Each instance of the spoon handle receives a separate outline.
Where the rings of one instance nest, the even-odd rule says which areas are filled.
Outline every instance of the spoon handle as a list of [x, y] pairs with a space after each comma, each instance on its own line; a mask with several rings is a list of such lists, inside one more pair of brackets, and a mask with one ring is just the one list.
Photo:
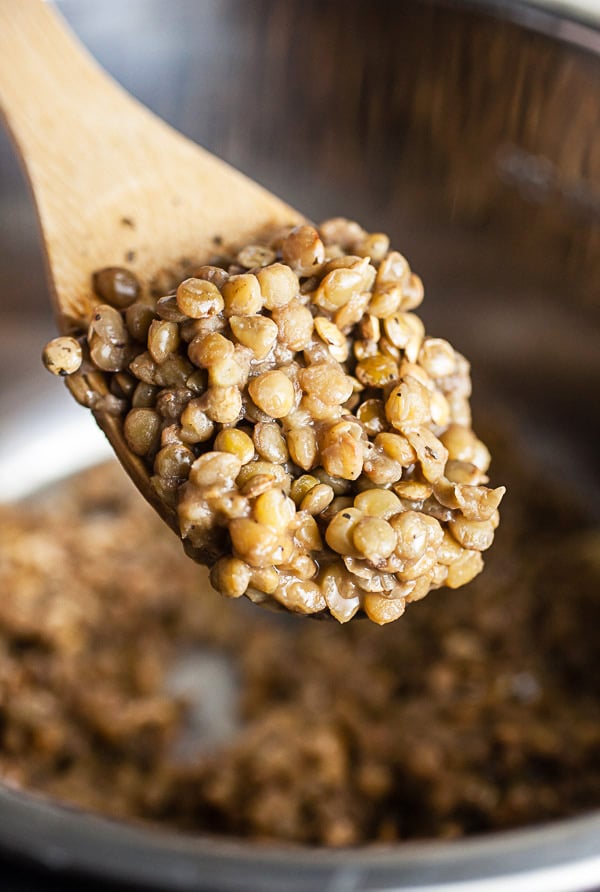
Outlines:
[[172, 129], [119, 86], [99, 67], [50, 6], [40, 0], [0, 0], [0, 104], [18, 149], [36, 201], [59, 325], [65, 331], [88, 318], [95, 301], [90, 288], [92, 270], [107, 266], [128, 265], [146, 285], [152, 274], [181, 258], [208, 257], [223, 234], [241, 244], [261, 228], [299, 219], [300, 215], [256, 183]]
[[[120, 196], [135, 188], [142, 172], [157, 167], [149, 154], [171, 156], [170, 144], [176, 141], [180, 152], [187, 142], [123, 90], [98, 65], [51, 7], [40, 0], [0, 0], [0, 107], [19, 154], [36, 202], [50, 273], [49, 279], [60, 320], [76, 319], [86, 314], [87, 307], [80, 297], [88, 290], [89, 267], [93, 256], [102, 265], [104, 243], [110, 248]], [[110, 212], [111, 223], [103, 218]]]
[[51, 218], [45, 221], [43, 213], [49, 196], [61, 196], [61, 202], [72, 203], [74, 212], [80, 213], [80, 201], [93, 182], [98, 192], [118, 179], [119, 164], [132, 163], [130, 148], [140, 128], [162, 123], [131, 97], [103, 71], [49, 5], [39, 0], [0, 0], [0, 107], [23, 159], [38, 203], [44, 229], [55, 221]]

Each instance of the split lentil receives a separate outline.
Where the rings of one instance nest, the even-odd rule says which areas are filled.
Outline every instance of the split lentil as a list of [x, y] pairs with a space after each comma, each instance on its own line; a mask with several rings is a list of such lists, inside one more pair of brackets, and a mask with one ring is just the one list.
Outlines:
[[[86, 337], [57, 339], [45, 349], [45, 364], [56, 373], [84, 377], [92, 368], [105, 374], [110, 395], [90, 408], [122, 414], [124, 436], [131, 450], [145, 461], [157, 494], [177, 509], [181, 534], [195, 559], [211, 563], [213, 585], [231, 597], [247, 596], [302, 613], [328, 611], [343, 623], [359, 612], [382, 625], [402, 615], [406, 604], [443, 585], [459, 587], [483, 569], [481, 553], [492, 544], [504, 488], [488, 489], [489, 451], [471, 429], [469, 364], [445, 339], [427, 336], [422, 321], [414, 312], [423, 298], [423, 284], [385, 234], [366, 232], [356, 223], [338, 218], [316, 227], [306, 224], [281, 233], [268, 243], [243, 246], [230, 259], [198, 268], [169, 294], [146, 295], [130, 272], [113, 267], [96, 273], [93, 286], [104, 302], [94, 310]], [[70, 390], [90, 405], [89, 388], [70, 380]], [[344, 610], [339, 606], [340, 592], [352, 593]], [[309, 521], [315, 526], [307, 537], [303, 528]]]

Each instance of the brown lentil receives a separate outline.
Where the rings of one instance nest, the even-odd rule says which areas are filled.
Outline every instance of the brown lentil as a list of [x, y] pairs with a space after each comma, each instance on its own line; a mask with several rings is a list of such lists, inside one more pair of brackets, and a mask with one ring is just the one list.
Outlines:
[[229, 273], [224, 268], [206, 264], [196, 268], [194, 271], [194, 278], [204, 279], [216, 285], [220, 290], [229, 277]]
[[319, 483], [309, 490], [302, 499], [300, 505], [300, 509], [306, 511], [313, 516], [322, 514], [334, 499], [334, 490], [328, 485], [323, 483]]
[[122, 345], [116, 345], [110, 342], [94, 336], [89, 342], [89, 352], [92, 363], [99, 369], [105, 372], [110, 372], [117, 373], [125, 370], [127, 366], [128, 355], [125, 349]]
[[263, 245], [249, 245], [242, 249], [238, 254], [236, 259], [239, 264], [249, 269], [256, 267], [264, 267], [273, 263], [276, 257], [276, 252], [272, 249]]
[[155, 308], [157, 316], [162, 320], [181, 324], [186, 323], [189, 318], [183, 312], [179, 306], [177, 298], [175, 294], [169, 294], [158, 299]]
[[396, 548], [396, 534], [394, 530], [385, 520], [375, 517], [365, 517], [359, 521], [353, 531], [353, 542], [357, 550], [366, 558], [376, 563], [390, 556]]
[[297, 300], [293, 300], [273, 310], [273, 319], [276, 323], [278, 328], [278, 339], [280, 343], [293, 351], [304, 350], [310, 342], [312, 336], [314, 321], [310, 310]]
[[92, 284], [94, 292], [105, 302], [119, 309], [125, 309], [136, 301], [140, 293], [140, 285], [135, 275], [127, 269], [115, 267], [109, 267], [96, 272], [93, 276]]
[[45, 346], [42, 357], [44, 365], [52, 374], [60, 376], [72, 375], [80, 369], [82, 363], [83, 355], [81, 346], [77, 340], [71, 337], [63, 336], [52, 340]]
[[319, 316], [314, 319], [314, 325], [318, 334], [327, 345], [332, 358], [340, 362], [344, 362], [348, 357], [349, 353], [347, 339], [337, 326], [332, 322], [324, 317]]
[[223, 284], [221, 291], [225, 304], [225, 316], [247, 316], [255, 314], [261, 310], [263, 302], [259, 281], [255, 275], [249, 273], [232, 276]]
[[229, 322], [235, 338], [243, 345], [251, 349], [255, 359], [262, 360], [267, 356], [276, 340], [278, 332], [277, 326], [273, 320], [260, 315], [234, 316], [230, 317]]
[[157, 453], [154, 464], [154, 468], [159, 477], [166, 478], [174, 477], [181, 478], [187, 478], [194, 459], [194, 454], [189, 448], [182, 444], [173, 443], [164, 447]]
[[312, 428], [292, 429], [287, 436], [287, 444], [291, 458], [302, 470], [310, 470], [315, 463], [318, 452], [318, 449], [316, 436]]
[[318, 232], [313, 226], [303, 225], [294, 228], [282, 242], [281, 251], [283, 262], [298, 274], [304, 276], [313, 274], [315, 270], [325, 259], [325, 249]]
[[299, 294], [299, 281], [295, 272], [283, 263], [274, 263], [256, 272], [266, 310], [272, 310], [286, 305]]
[[282, 464], [286, 462], [288, 458], [288, 451], [286, 441], [280, 428], [276, 422], [260, 422], [255, 425], [253, 433], [253, 439], [256, 450], [260, 457], [270, 462]]
[[148, 335], [148, 350], [153, 359], [158, 363], [164, 362], [169, 355], [177, 350], [180, 340], [179, 328], [175, 322], [161, 321], [153, 320], [149, 328]]
[[158, 413], [150, 408], [133, 408], [127, 415], [124, 421], [124, 433], [127, 444], [134, 453], [141, 456], [149, 454], [158, 444], [160, 440], [161, 424], [161, 419]]
[[214, 431], [214, 424], [203, 409], [204, 402], [200, 399], [193, 399], [188, 404], [181, 414], [181, 436], [184, 441], [190, 443], [199, 443], [207, 441], [212, 435]]
[[249, 394], [257, 406], [268, 415], [274, 418], [282, 418], [290, 412], [294, 404], [295, 397], [293, 384], [285, 374], [278, 370], [266, 372], [251, 380], [248, 387]]
[[154, 306], [152, 304], [140, 301], [132, 304], [127, 308], [125, 315], [125, 319], [128, 330], [132, 338], [141, 343], [145, 343], [151, 323], [156, 318]]
[[[224, 299], [218, 288], [214, 283], [204, 279], [189, 278], [181, 283], [177, 290], [177, 304], [182, 314], [193, 319], [200, 319], [204, 317], [213, 315], [222, 311], [224, 307]], [[225, 287], [226, 283], [221, 287]]]
[[225, 428], [218, 433], [215, 439], [214, 444], [215, 450], [221, 452], [229, 452], [236, 456], [240, 461], [242, 465], [246, 464], [254, 458], [255, 454], [254, 444], [251, 438], [248, 434], [241, 430], [233, 428]]
[[205, 412], [212, 421], [224, 424], [231, 424], [236, 422], [240, 415], [242, 408], [242, 399], [239, 389], [235, 386], [215, 386], [209, 388], [201, 399]]

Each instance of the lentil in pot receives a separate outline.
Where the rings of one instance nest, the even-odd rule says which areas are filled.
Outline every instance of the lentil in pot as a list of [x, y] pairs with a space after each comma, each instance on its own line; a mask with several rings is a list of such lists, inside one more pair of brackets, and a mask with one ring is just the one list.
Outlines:
[[[137, 493], [116, 463], [85, 472], [22, 505], [0, 506], [0, 772], [3, 782], [121, 819], [144, 820], [187, 831], [328, 846], [358, 845], [427, 837], [448, 838], [523, 826], [600, 807], [600, 727], [597, 649], [600, 532], [552, 472], [542, 473], [506, 424], [491, 440], [503, 478], [520, 496], [507, 504], [498, 541], [489, 556], [489, 569], [463, 591], [442, 591], [443, 606], [429, 598], [392, 627], [376, 628], [370, 623], [306, 623], [293, 616], [275, 615], [218, 597], [209, 587], [206, 570], [179, 558], [177, 540]], [[192, 694], [173, 691], [170, 678], [195, 652], [229, 661], [236, 680], [229, 731], [208, 746], [195, 714], [215, 689], [215, 675], [194, 671]]]

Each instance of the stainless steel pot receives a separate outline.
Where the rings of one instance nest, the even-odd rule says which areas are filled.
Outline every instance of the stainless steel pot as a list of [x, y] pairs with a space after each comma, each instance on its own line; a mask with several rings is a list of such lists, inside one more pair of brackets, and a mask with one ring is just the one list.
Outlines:
[[[426, 280], [425, 314], [429, 329], [444, 333], [474, 361], [476, 403], [493, 391], [495, 401], [516, 408], [523, 435], [550, 473], [560, 473], [586, 496], [597, 517], [600, 486], [597, 473], [600, 300], [600, 33], [592, 24], [518, 3], [496, 3], [282, 0], [107, 0], [95, 4], [65, 0], [61, 9], [95, 55], [130, 90], [175, 125], [317, 219], [339, 212], [391, 233]], [[542, 827], [450, 843], [429, 842], [347, 851], [321, 851], [192, 837], [111, 822], [0, 785], [0, 845], [57, 873], [72, 871], [157, 888], [222, 892], [432, 890], [584, 890], [600, 884], [600, 815], [596, 813]], [[40, 346], [53, 332], [32, 208], [7, 140], [0, 142], [0, 269], [3, 312], [0, 330], [0, 495], [14, 498], [109, 453], [92, 422], [36, 365]]]

